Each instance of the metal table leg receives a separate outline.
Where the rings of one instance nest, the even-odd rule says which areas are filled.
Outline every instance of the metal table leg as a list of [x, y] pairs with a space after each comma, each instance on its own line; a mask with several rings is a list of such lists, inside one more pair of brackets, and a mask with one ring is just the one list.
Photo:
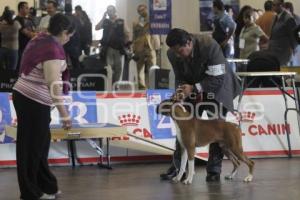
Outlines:
[[68, 142], [69, 156], [71, 156], [71, 160], [72, 166], [74, 169], [76, 165], [76, 144], [74, 140], [69, 140]]

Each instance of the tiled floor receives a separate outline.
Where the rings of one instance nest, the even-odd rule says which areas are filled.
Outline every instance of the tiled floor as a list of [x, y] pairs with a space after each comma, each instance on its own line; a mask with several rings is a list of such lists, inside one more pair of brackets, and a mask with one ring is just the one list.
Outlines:
[[[284, 159], [256, 159], [255, 176], [252, 183], [244, 183], [243, 180], [247, 173], [246, 167], [242, 166], [235, 180], [226, 182], [223, 178], [220, 183], [211, 183], [209, 184], [205, 182], [205, 166], [197, 166], [193, 184], [188, 186], [181, 184], [174, 184], [167, 181], [160, 181], [159, 174], [167, 169], [168, 164], [164, 163], [131, 164], [123, 165], [114, 165], [114, 169], [110, 171], [92, 166], [79, 167], [75, 169], [68, 167], [58, 167], [52, 168], [58, 179], [60, 188], [64, 194], [57, 199], [72, 200], [195, 200], [279, 200], [300, 200], [300, 158]], [[15, 200], [19, 198], [18, 186], [15, 169], [0, 169], [0, 200]], [[223, 175], [231, 171], [231, 163], [228, 161], [224, 161], [223, 168]]]

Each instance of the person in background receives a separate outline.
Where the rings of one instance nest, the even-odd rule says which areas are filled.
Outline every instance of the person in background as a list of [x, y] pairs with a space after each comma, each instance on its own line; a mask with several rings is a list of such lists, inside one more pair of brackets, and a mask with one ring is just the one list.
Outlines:
[[4, 13], [7, 11], [11, 11], [10, 7], [9, 6], [5, 6], [1, 16], [0, 17], [0, 21], [4, 20], [3, 19]]
[[68, 62], [67, 62], [69, 66], [72, 66], [72, 68], [80, 68], [79, 56], [81, 55], [80, 46], [80, 33], [79, 31], [81, 27], [81, 24], [78, 18], [72, 14], [72, 5], [68, 3], [65, 5], [64, 11], [65, 9], [65, 16], [70, 20], [73, 25], [74, 23], [75, 30], [74, 34], [73, 34], [68, 43], [65, 44], [64, 47], [68, 60]]
[[271, 0], [269, 0], [264, 3], [264, 7], [265, 11], [263, 15], [258, 18], [255, 22], [264, 32], [269, 38], [271, 35], [271, 31], [273, 22], [275, 18], [276, 14], [272, 9], [272, 4], [273, 4]]
[[18, 16], [14, 19], [17, 21], [18, 21], [21, 26], [21, 28], [19, 31], [19, 45], [18, 58], [18, 62], [17, 69], [19, 69], [20, 63], [22, 56], [24, 50], [27, 44], [36, 34], [34, 26], [32, 21], [28, 18], [29, 10], [28, 3], [23, 1], [21, 1], [18, 5]]
[[30, 7], [29, 10], [29, 16], [28, 16], [31, 20], [33, 23], [35, 27], [36, 29], [40, 23], [41, 18], [39, 17], [37, 17], [37, 12], [36, 8], [32, 7]]
[[292, 15], [287, 12], [284, 8], [284, 0], [273, 0], [273, 9], [277, 14], [277, 16], [275, 17], [273, 25], [269, 42], [269, 46], [268, 49], [277, 57], [279, 61], [281, 66], [287, 66], [291, 59], [293, 52], [297, 46], [298, 45], [295, 37], [294, 36], [294, 30], [296, 27], [296, 23]]
[[226, 4], [225, 6], [224, 4], [224, 8], [228, 15], [233, 19], [235, 19], [235, 14], [231, 5]]
[[158, 39], [159, 42], [159, 38], [150, 35], [149, 18], [148, 14], [147, 7], [145, 4], [141, 4], [137, 6], [137, 10], [139, 17], [138, 21], [134, 22], [133, 25], [133, 37], [132, 42], [133, 42], [132, 46], [134, 54], [137, 58], [135, 61], [136, 61], [138, 76], [138, 87], [141, 91], [142, 90], [146, 89], [148, 85], [148, 73], [151, 66], [156, 65], [156, 55], [155, 48], [152, 41]]
[[79, 31], [80, 35], [81, 49], [81, 51], [83, 51], [85, 55], [90, 55], [90, 49], [92, 42], [92, 24], [87, 14], [82, 8], [79, 4], [75, 8], [75, 15], [79, 20], [81, 24]]
[[236, 24], [233, 20], [225, 11], [223, 2], [220, 0], [214, 0], [213, 3], [213, 9], [214, 15], [215, 15], [213, 24], [214, 28], [212, 35], [212, 36], [220, 45], [224, 54], [225, 58], [232, 58], [234, 54], [233, 43], [233, 35], [235, 31], [236, 25]]
[[18, 61], [18, 54], [19, 44], [18, 40], [19, 36], [19, 31], [21, 27], [20, 23], [18, 21], [14, 21], [13, 18], [13, 13], [9, 10], [5, 10], [2, 16], [2, 21], [0, 21], [1, 45], [2, 43], [2, 45], [0, 49], [0, 61], [4, 61], [4, 65], [6, 69], [11, 70], [16, 70]]
[[296, 25], [300, 25], [300, 16], [294, 13], [294, 8], [293, 3], [289, 2], [285, 2], [284, 4], [284, 8], [293, 16], [296, 22]]
[[245, 25], [242, 30], [240, 36], [239, 40], [240, 44], [239, 43], [240, 51], [240, 58], [243, 59], [247, 59], [251, 53], [255, 51], [259, 51], [260, 50], [259, 45], [259, 43], [266, 43], [268, 42], [268, 38], [267, 36], [258, 25], [255, 24], [253, 13], [254, 12], [251, 8], [245, 12], [244, 13], [244, 21]]
[[68, 18], [61, 14], [56, 14], [51, 18], [48, 29], [48, 33], [42, 32], [37, 35], [34, 39], [30, 41], [25, 50], [22, 59], [19, 77], [13, 88], [13, 92], [12, 97], [17, 116], [17, 136], [16, 147], [17, 169], [18, 181], [21, 194], [21, 199], [26, 200], [55, 199], [57, 194], [60, 193], [55, 176], [50, 170], [48, 164], [48, 156], [50, 144], [50, 123], [51, 119], [50, 115], [52, 106], [56, 107], [60, 116], [63, 129], [70, 129], [72, 124], [71, 119], [67, 110], [63, 103], [63, 93], [67, 94], [67, 87], [61, 81], [68, 81], [68, 74], [63, 45], [68, 42], [74, 31], [74, 28]]
[[[284, 5], [285, 9], [294, 17], [297, 27], [298, 26], [300, 25], [300, 16], [294, 13], [294, 7], [292, 3], [290, 2], [285, 2]], [[298, 44], [295, 50], [293, 56], [292, 54], [292, 58], [291, 65], [294, 66], [300, 66], [300, 45]]]
[[38, 27], [38, 31], [47, 31], [48, 26], [49, 24], [50, 18], [56, 14], [57, 13], [57, 9], [58, 5], [56, 1], [54, 0], [48, 0], [47, 3], [46, 9], [48, 14], [45, 16], [41, 18], [40, 23]]
[[[239, 42], [239, 38], [241, 31], [244, 26], [243, 14], [246, 10], [251, 9], [252, 9], [252, 7], [248, 5], [246, 5], [241, 8], [239, 13], [236, 19], [236, 28], [234, 36], [234, 58], [239, 58], [240, 56]], [[239, 67], [240, 66], [236, 67], [239, 68]]]
[[106, 60], [106, 63], [112, 67], [113, 74], [112, 81], [113, 84], [120, 80], [122, 69], [122, 64], [121, 60], [123, 51], [125, 47], [129, 40], [129, 32], [125, 25], [125, 23], [123, 19], [117, 17], [116, 10], [115, 6], [111, 5], [107, 7], [107, 9], [102, 18], [100, 22], [96, 25], [95, 30], [99, 30], [103, 29], [103, 36], [101, 40], [101, 44], [102, 48], [100, 54], [102, 59]]
[[[222, 120], [226, 120], [226, 115], [228, 111], [233, 111], [233, 99], [242, 91], [238, 80], [233, 71], [229, 69], [229, 66], [218, 43], [210, 37], [206, 35], [201, 35], [191, 34], [181, 29], [175, 28], [169, 32], [166, 39], [166, 43], [169, 47], [167, 54], [175, 74], [175, 81], [178, 88], [182, 89], [187, 101], [190, 102], [194, 101], [190, 97], [194, 96], [196, 100], [193, 104], [195, 109], [195, 116], [202, 116], [203, 111], [208, 111], [208, 117]], [[222, 164], [223, 154], [221, 148], [217, 142], [209, 145], [209, 156], [206, 169], [207, 171], [206, 182], [216, 182], [220, 181], [220, 177]], [[174, 154], [174, 163], [179, 163], [180, 157], [180, 145], [177, 145]], [[177, 173], [173, 174], [161, 174], [161, 179], [169, 179]], [[179, 167], [175, 165], [174, 169], [179, 169]], [[196, 105], [201, 102], [205, 104]]]

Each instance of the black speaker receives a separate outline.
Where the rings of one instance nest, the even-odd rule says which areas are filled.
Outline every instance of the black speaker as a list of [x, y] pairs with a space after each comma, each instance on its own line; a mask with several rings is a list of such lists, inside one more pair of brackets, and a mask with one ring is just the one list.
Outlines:
[[0, 73], [0, 92], [12, 92], [12, 89], [14, 85], [17, 80], [18, 76], [18, 72], [17, 71], [7, 70], [1, 70]]
[[75, 91], [103, 91], [107, 88], [105, 88], [105, 84], [107, 77], [107, 73], [106, 69], [101, 68], [103, 69], [74, 69], [70, 70], [70, 76], [71, 74], [70, 81], [71, 85], [72, 83], [72, 90]]

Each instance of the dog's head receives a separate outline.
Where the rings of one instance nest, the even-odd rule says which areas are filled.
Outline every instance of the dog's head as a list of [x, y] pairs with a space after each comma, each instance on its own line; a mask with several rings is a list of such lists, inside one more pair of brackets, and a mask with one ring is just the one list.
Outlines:
[[177, 89], [175, 93], [173, 94], [171, 98], [163, 101], [157, 106], [156, 111], [159, 115], [160, 114], [167, 116], [171, 116], [172, 112], [172, 109], [174, 109], [174, 105], [178, 105], [186, 112], [185, 108], [181, 104], [184, 100], [184, 94], [182, 90], [183, 89]]

